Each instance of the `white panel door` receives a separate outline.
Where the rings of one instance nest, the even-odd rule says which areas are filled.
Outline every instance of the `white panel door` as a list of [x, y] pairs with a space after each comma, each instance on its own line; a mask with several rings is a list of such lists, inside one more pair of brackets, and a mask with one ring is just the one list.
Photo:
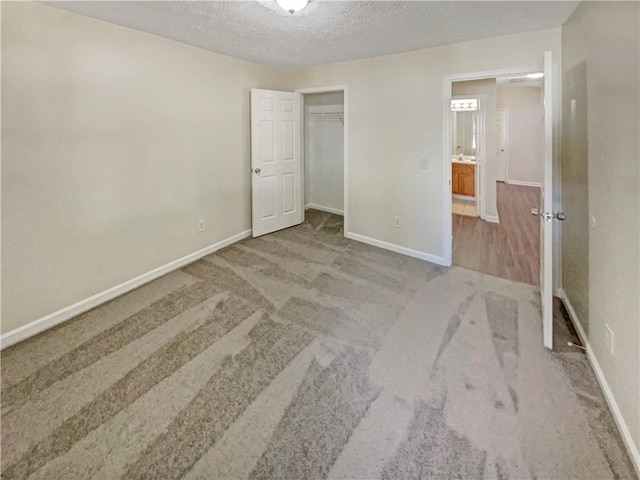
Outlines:
[[541, 207], [536, 213], [540, 216], [541, 228], [540, 273], [540, 286], [543, 327], [543, 338], [544, 346], [553, 349], [553, 326], [552, 257], [552, 232], [554, 215], [552, 201], [553, 175], [553, 102], [552, 81], [553, 77], [552, 66], [552, 52], [545, 52], [544, 57], [544, 168], [543, 182], [541, 192]]
[[251, 139], [252, 191], [252, 235], [255, 237], [300, 224], [304, 220], [301, 193], [302, 189], [300, 132], [301, 116], [301, 95], [297, 93], [251, 89]]
[[496, 179], [499, 181], [506, 181], [506, 165], [507, 133], [507, 111], [501, 109], [496, 111], [497, 129], [497, 141], [496, 150], [497, 166]]

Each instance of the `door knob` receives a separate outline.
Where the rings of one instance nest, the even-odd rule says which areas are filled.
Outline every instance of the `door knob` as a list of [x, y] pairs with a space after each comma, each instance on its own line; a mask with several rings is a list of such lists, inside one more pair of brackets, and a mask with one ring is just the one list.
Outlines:
[[260, 174], [261, 170], [260, 168], [255, 168], [254, 171], [256, 174]]
[[543, 217], [545, 221], [549, 222], [554, 219], [561, 221], [566, 220], [566, 215], [564, 212], [552, 213], [545, 212], [536, 208], [531, 208], [531, 214], [535, 216], [539, 216]]

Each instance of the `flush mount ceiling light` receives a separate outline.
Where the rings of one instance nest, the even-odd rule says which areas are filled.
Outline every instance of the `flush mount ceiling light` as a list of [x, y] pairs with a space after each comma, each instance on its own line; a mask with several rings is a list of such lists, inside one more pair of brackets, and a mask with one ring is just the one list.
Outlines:
[[301, 10], [305, 8], [310, 0], [276, 0], [277, 5], [292, 15], [296, 12]]
[[526, 77], [530, 79], [539, 79], [543, 77], [544, 77], [544, 73], [540, 72], [535, 73], [527, 74]]

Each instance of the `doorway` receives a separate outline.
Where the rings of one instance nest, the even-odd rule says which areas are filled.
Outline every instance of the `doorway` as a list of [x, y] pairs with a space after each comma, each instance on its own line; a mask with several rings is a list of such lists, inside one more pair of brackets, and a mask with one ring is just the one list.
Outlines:
[[[544, 152], [544, 113], [541, 78], [529, 78], [531, 73], [451, 82], [451, 138], [452, 264], [515, 281], [540, 286], [540, 221], [531, 215], [531, 208], [541, 205], [540, 191]], [[460, 184], [464, 182], [466, 186], [461, 192]]]
[[[301, 224], [305, 219], [305, 207], [323, 207], [325, 213], [343, 215], [344, 232], [348, 232], [347, 184], [348, 172], [348, 94], [346, 85], [308, 88], [289, 92], [259, 89], [251, 89], [251, 147], [252, 235], [256, 237]], [[342, 130], [334, 136], [334, 143], [319, 140], [323, 135], [311, 133], [310, 142], [318, 145], [307, 148], [305, 138], [309, 132], [323, 130], [316, 128], [305, 128], [305, 98], [315, 94], [334, 94], [309, 100], [309, 124], [323, 117], [323, 122], [339, 122]], [[328, 168], [326, 158], [330, 150], [337, 152]], [[309, 152], [309, 173], [305, 171], [305, 149]], [[321, 192], [316, 203], [311, 203], [318, 192]], [[337, 97], [341, 99], [342, 105], [335, 104]]]
[[481, 217], [482, 194], [483, 190], [480, 178], [480, 173], [485, 146], [484, 121], [486, 98], [483, 94], [472, 94], [459, 95], [458, 82], [452, 87], [453, 93], [451, 104], [451, 170], [452, 210], [454, 214], [473, 217]]
[[[552, 282], [554, 278], [552, 267], [556, 260], [557, 250], [553, 248], [553, 219], [564, 220], [564, 214], [554, 213], [554, 166], [559, 164], [554, 160], [558, 153], [554, 146], [554, 111], [558, 110], [553, 84], [557, 84], [557, 66], [552, 63], [552, 52], [545, 52], [541, 64], [542, 68], [536, 67], [511, 68], [486, 72], [445, 75], [443, 79], [444, 123], [444, 196], [444, 259], [452, 263], [454, 246], [453, 221], [451, 195], [452, 176], [451, 161], [451, 104], [453, 84], [458, 81], [488, 81], [496, 83], [499, 78], [521, 76], [528, 80], [535, 79], [543, 79], [540, 99], [543, 104], [541, 122], [543, 129], [541, 152], [541, 175], [538, 201], [529, 206], [530, 212], [538, 225], [534, 229], [538, 236], [538, 241], [527, 239], [522, 243], [526, 246], [539, 244], [539, 279], [543, 329], [543, 343], [548, 349], [553, 349], [553, 318], [552, 314], [553, 288]], [[498, 217], [496, 151], [497, 141], [485, 132], [486, 143], [495, 148], [486, 150], [485, 166], [482, 170], [485, 174], [481, 180], [484, 191], [484, 221], [495, 207], [495, 229], [501, 228]], [[509, 262], [510, 258], [501, 256], [504, 246], [513, 246], [512, 236], [506, 235], [506, 242], [497, 242], [499, 248], [494, 254], [494, 259], [499, 259]], [[495, 114], [498, 106], [494, 105], [486, 110], [495, 115], [493, 121], [486, 119], [486, 131], [496, 130]], [[517, 230], [521, 223], [533, 218], [525, 211], [517, 213], [514, 225]], [[514, 254], [529, 253], [526, 248], [516, 248]], [[483, 259], [489, 257], [488, 252], [479, 252]]]
[[348, 232], [348, 88], [347, 84], [330, 86], [297, 89], [295, 93], [302, 94], [302, 113], [303, 171], [303, 195], [305, 211], [323, 212], [343, 217], [343, 232]]
[[344, 215], [344, 93], [340, 92], [332, 92], [311, 93], [303, 95], [303, 104], [304, 120], [302, 124], [304, 140], [303, 156], [304, 160], [304, 191], [305, 211], [312, 209], [342, 216]]

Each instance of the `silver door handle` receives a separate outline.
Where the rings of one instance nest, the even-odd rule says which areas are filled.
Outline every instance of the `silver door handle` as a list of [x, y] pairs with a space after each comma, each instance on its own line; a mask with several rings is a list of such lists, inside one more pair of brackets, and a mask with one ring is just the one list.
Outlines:
[[560, 221], [562, 221], [566, 220], [566, 215], [564, 212], [552, 213], [548, 213], [543, 211], [536, 208], [532, 208], [531, 210], [531, 214], [535, 216], [540, 216], [544, 218], [548, 222], [552, 220], [552, 219], [556, 219]]
[[261, 170], [260, 168], [255, 168], [254, 171], [256, 174], [260, 174]]

